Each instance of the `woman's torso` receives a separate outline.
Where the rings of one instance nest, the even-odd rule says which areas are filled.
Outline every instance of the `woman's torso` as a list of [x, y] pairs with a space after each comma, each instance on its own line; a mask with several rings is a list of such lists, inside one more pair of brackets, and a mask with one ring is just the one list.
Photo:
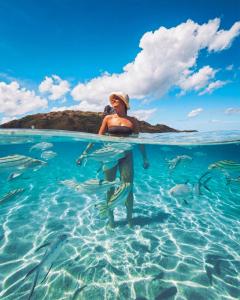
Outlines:
[[107, 125], [108, 129], [107, 132], [112, 135], [122, 135], [124, 136], [132, 134], [134, 131], [134, 123], [132, 122], [132, 118], [127, 116], [128, 117], [119, 117], [118, 115], [114, 114], [108, 120]]

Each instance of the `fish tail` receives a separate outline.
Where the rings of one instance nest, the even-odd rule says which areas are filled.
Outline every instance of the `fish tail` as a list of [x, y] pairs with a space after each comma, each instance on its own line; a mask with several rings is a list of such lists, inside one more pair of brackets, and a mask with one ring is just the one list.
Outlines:
[[95, 206], [98, 208], [100, 217], [102, 218], [106, 218], [108, 215], [108, 205], [106, 204], [100, 204]]

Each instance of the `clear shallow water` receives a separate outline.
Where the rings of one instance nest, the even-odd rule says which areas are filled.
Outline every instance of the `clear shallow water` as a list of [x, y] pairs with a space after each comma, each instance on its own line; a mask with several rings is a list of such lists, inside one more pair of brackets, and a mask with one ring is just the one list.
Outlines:
[[[88, 141], [98, 141], [96, 148], [104, 147], [98, 137], [94, 135], [54, 131], [25, 131], [1, 130], [0, 135], [0, 157], [16, 154], [32, 157], [48, 162], [40, 167], [33, 167], [22, 169], [0, 169], [0, 299], [28, 299], [35, 279], [36, 285], [30, 299], [200, 299], [240, 299], [240, 183], [236, 180], [240, 174], [239, 169], [229, 170], [212, 169], [206, 178], [211, 177], [199, 195], [198, 186], [199, 178], [207, 171], [209, 166], [217, 161], [228, 160], [240, 163], [240, 132], [215, 132], [207, 133], [142, 135], [142, 138], [123, 140], [133, 144], [134, 162], [134, 204], [133, 227], [129, 228], [126, 223], [126, 209], [122, 203], [115, 209], [116, 229], [106, 228], [106, 220], [101, 219], [95, 204], [105, 200], [105, 193], [93, 194], [78, 192], [61, 184], [62, 180], [73, 179], [80, 183], [92, 178], [96, 178], [100, 163], [91, 160], [84, 166], [77, 166], [74, 162], [85, 148]], [[143, 169], [137, 142], [145, 143], [150, 163], [149, 169]], [[53, 151], [55, 155], [31, 147], [41, 142], [51, 143], [52, 147], [44, 151]], [[175, 167], [167, 162], [185, 154], [192, 159], [181, 160]], [[25, 190], [9, 197], [4, 198], [9, 192], [21, 188]], [[116, 141], [116, 138], [103, 137], [102, 140]], [[20, 173], [19, 177], [9, 178], [12, 173]], [[58, 239], [66, 234], [68, 238]], [[39, 267], [29, 272], [40, 263]], [[179, 185], [184, 188], [179, 190]]]

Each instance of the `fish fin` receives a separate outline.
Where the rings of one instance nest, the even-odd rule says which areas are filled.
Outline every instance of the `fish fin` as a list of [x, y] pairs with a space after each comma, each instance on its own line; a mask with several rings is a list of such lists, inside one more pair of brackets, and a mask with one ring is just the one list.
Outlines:
[[53, 263], [52, 263], [48, 271], [41, 282], [41, 284], [44, 282], [48, 275], [53, 265]]
[[38, 247], [35, 251], [36, 252], [45, 247], [51, 244], [49, 243], [51, 242], [48, 242]]
[[108, 211], [108, 205], [106, 204], [100, 204], [96, 207], [99, 209], [99, 214], [101, 218], [107, 217]]

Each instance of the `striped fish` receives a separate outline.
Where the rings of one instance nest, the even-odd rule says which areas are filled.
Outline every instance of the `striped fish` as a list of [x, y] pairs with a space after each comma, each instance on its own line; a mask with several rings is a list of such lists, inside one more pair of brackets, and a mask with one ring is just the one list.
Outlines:
[[25, 191], [25, 189], [21, 188], [17, 189], [11, 191], [4, 196], [0, 199], [0, 204], [2, 204], [6, 201]]
[[114, 181], [110, 181], [94, 179], [91, 179], [84, 182], [80, 183], [79, 183], [74, 180], [66, 180], [59, 182], [62, 184], [73, 189], [78, 192], [89, 193], [93, 194], [100, 193], [104, 193], [112, 187], [119, 183], [119, 179], [118, 179]]
[[133, 149], [133, 145], [132, 145], [128, 143], [106, 143], [104, 144], [107, 148], [108, 147], [124, 151], [129, 151]]
[[132, 187], [131, 183], [124, 183], [119, 186], [119, 187], [114, 193], [111, 197], [107, 204], [106, 203], [97, 205], [95, 206], [99, 209], [100, 217], [107, 217], [109, 211], [114, 209], [117, 205], [125, 201], [126, 201], [130, 191], [131, 191]]
[[3, 157], [0, 157], [0, 170], [7, 170], [10, 168], [17, 168], [19, 169], [29, 167], [34, 167], [38, 165], [45, 164], [46, 162], [31, 157], [15, 154], [17, 155], [11, 155]]
[[220, 160], [222, 161], [218, 161], [208, 166], [209, 171], [210, 170], [218, 168], [216, 169], [222, 169], [228, 171], [240, 171], [240, 163], [236, 162], [237, 161], [225, 160]]
[[86, 159], [98, 161], [102, 163], [106, 163], [118, 160], [124, 157], [125, 157], [125, 151], [110, 147], [103, 147], [103, 148], [95, 150], [94, 152], [87, 154], [83, 154], [84, 159]]

